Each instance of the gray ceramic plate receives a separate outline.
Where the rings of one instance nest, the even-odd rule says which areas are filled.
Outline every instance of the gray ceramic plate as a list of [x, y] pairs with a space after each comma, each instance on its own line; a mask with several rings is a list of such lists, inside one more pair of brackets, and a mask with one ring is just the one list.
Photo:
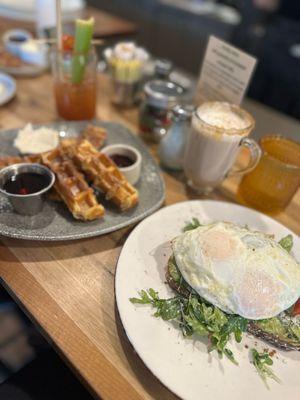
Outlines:
[[[76, 221], [63, 203], [46, 201], [42, 212], [33, 217], [22, 216], [14, 212], [10, 204], [4, 197], [0, 195], [0, 235], [27, 240], [49, 240], [53, 241], [64, 240], [70, 240], [91, 237], [108, 233], [137, 222], [141, 220], [159, 208], [164, 200], [164, 184], [158, 168], [149, 152], [140, 140], [133, 135], [128, 129], [119, 124], [110, 122], [106, 123], [95, 121], [95, 124], [105, 127], [108, 132], [108, 138], [106, 144], [122, 143], [131, 145], [137, 148], [142, 155], [142, 169], [140, 179], [136, 186], [139, 192], [140, 203], [134, 209], [122, 213], [99, 195], [99, 200], [104, 205], [106, 212], [102, 219], [89, 222]], [[18, 130], [0, 131], [0, 156], [9, 155], [17, 155], [17, 150], [12, 146]], [[61, 136], [77, 136], [87, 123], [84, 122], [60, 122], [46, 125], [59, 130]]]

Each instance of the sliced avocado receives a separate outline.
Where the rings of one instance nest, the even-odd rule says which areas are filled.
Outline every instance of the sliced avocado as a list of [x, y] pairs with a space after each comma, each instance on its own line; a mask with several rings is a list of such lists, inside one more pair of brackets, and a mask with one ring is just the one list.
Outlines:
[[297, 322], [297, 321], [290, 317], [289, 312], [282, 312], [279, 316], [272, 318], [264, 320], [258, 321], [251, 321], [248, 325], [248, 331], [254, 335], [261, 338], [282, 349], [287, 350], [296, 350], [300, 351], [300, 327]]
[[300, 344], [300, 326], [294, 325], [296, 324], [291, 324], [289, 327], [290, 333], [292, 333], [299, 342], [299, 346]]
[[275, 318], [266, 319], [264, 320], [256, 321], [256, 325], [257, 325], [263, 330], [267, 332], [271, 333], [280, 337], [288, 337], [288, 332], [286, 328], [283, 324], [279, 319], [275, 317]]
[[168, 262], [168, 272], [174, 281], [179, 284], [181, 279], [182, 279], [182, 276], [176, 264], [174, 256], [172, 258], [171, 256]]

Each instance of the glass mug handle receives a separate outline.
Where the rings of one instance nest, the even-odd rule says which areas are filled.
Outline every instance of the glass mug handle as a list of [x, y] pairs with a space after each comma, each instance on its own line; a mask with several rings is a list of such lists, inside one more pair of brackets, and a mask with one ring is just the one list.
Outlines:
[[247, 167], [230, 171], [229, 172], [227, 176], [237, 175], [241, 175], [249, 172], [253, 170], [257, 165], [262, 155], [262, 151], [260, 147], [257, 142], [253, 139], [246, 137], [247, 138], [242, 138], [239, 144], [239, 146], [247, 148], [250, 152], [250, 159], [248, 164]]

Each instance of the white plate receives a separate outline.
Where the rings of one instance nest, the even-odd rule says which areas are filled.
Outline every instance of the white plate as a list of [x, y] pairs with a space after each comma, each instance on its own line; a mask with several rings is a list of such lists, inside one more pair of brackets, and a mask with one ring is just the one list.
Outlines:
[[226, 220], [268, 233], [273, 233], [278, 240], [291, 232], [294, 237], [294, 255], [300, 260], [300, 239], [283, 225], [260, 213], [235, 204], [213, 201], [190, 201], [173, 205], [162, 209], [146, 219], [137, 226], [128, 238], [121, 252], [117, 267], [115, 286], [117, 304], [123, 325], [130, 341], [141, 358], [154, 375], [168, 388], [182, 398], [188, 400], [254, 400], [295, 400], [299, 398], [300, 388], [299, 372], [300, 362], [300, 352], [275, 352], [273, 371], [282, 379], [282, 385], [270, 380], [270, 390], [267, 389], [249, 360], [249, 350], [245, 346], [254, 347], [256, 342], [258, 350], [272, 347], [246, 335], [241, 344], [232, 343], [231, 347], [240, 366], [236, 366], [226, 359], [219, 360], [215, 353], [208, 354], [205, 343], [183, 338], [180, 332], [172, 324], [153, 317], [153, 310], [148, 306], [134, 306], [128, 299], [135, 296], [140, 289], [155, 288], [163, 298], [172, 296], [172, 291], [165, 283], [165, 268], [170, 252], [169, 240], [181, 233], [183, 227], [192, 217], [196, 217], [203, 223], [214, 221]]
[[7, 102], [13, 98], [16, 92], [16, 83], [14, 79], [8, 75], [3, 73], [0, 73], [0, 86], [1, 84], [0, 93], [0, 106], [7, 103]]
[[23, 65], [19, 67], [8, 67], [0, 66], [0, 70], [9, 74], [11, 74], [18, 77], [35, 77], [41, 74], [47, 70], [48, 66], [48, 65], [43, 66], [35, 65], [31, 64], [33, 65], [27, 64], [29, 65]]

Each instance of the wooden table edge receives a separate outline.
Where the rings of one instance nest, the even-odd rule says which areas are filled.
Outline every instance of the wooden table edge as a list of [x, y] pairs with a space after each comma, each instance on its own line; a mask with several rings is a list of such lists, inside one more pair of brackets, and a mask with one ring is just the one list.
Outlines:
[[[84, 354], [88, 355], [99, 351], [93, 343], [84, 335], [80, 329], [60, 307], [55, 302], [51, 297], [39, 284], [29, 271], [25, 269], [19, 261], [8, 248], [4, 246], [0, 238], [0, 251], [1, 255], [0, 266], [0, 281], [14, 300], [39, 329], [42, 334], [55, 350], [71, 368], [77, 377], [87, 388], [93, 396], [103, 397], [107, 399], [137, 400], [142, 398], [134, 388], [127, 381], [103, 354], [96, 361], [93, 357], [93, 364], [97, 363], [99, 370], [110, 378], [114, 377], [114, 385], [108, 380], [102, 384], [95, 388], [91, 381], [95, 382], [97, 380], [86, 374], [87, 368], [81, 367], [82, 357], [78, 357], [76, 350], [64, 340], [65, 333], [61, 338], [53, 320], [63, 318], [65, 323], [71, 328], [72, 333], [78, 335], [77, 340], [81, 340]], [[53, 319], [49, 318], [41, 311], [36, 314], [36, 307], [32, 312], [32, 306], [30, 302], [30, 297], [35, 298], [43, 298], [43, 305], [47, 310], [51, 310], [53, 314]], [[27, 285], [23, 285], [24, 281], [29, 281], [32, 292], [30, 296], [26, 295], [24, 289]], [[20, 275], [18, 281], [12, 276], [16, 274]], [[3, 261], [3, 257], [10, 262]], [[47, 330], [44, 328], [47, 324]]]

